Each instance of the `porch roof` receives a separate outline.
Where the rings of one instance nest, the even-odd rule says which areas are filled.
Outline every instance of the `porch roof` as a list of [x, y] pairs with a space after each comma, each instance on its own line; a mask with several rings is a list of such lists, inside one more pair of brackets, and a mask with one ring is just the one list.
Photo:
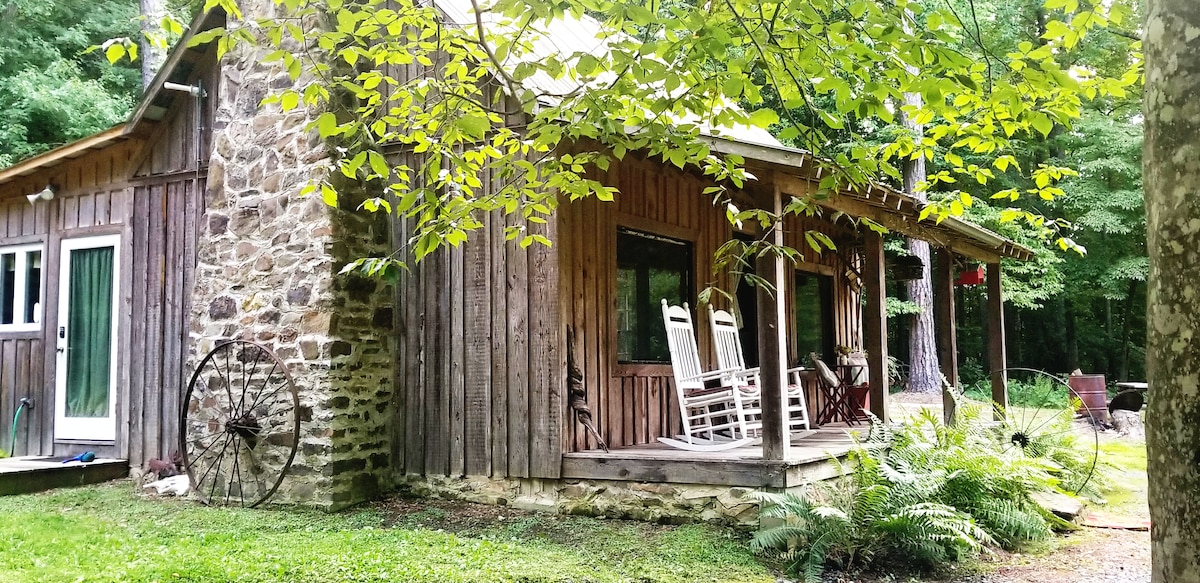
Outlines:
[[[926, 204], [907, 194], [876, 182], [853, 191], [842, 191], [827, 197], [813, 197], [816, 204], [833, 211], [840, 211], [857, 218], [867, 218], [895, 232], [924, 241], [986, 263], [994, 263], [1003, 257], [1025, 260], [1032, 258], [1032, 250], [994, 232], [968, 221], [951, 216], [939, 222], [919, 219]], [[763, 167], [771, 171], [770, 176], [760, 176], [761, 183], [777, 185], [784, 194], [804, 196], [810, 191], [809, 180], [819, 179], [821, 168], [812, 152], [780, 145], [768, 145], [707, 136], [706, 141], [715, 152], [742, 156], [748, 165]]]

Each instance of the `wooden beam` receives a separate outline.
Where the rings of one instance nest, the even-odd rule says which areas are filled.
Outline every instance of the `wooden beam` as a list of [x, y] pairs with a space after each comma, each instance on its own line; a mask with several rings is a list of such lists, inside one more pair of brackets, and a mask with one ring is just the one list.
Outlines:
[[[838, 194], [824, 198], [813, 198], [815, 203], [827, 209], [844, 212], [855, 217], [868, 218], [895, 232], [927, 241], [939, 247], [949, 247], [961, 254], [986, 263], [999, 261], [1000, 257], [999, 252], [966, 242], [964, 238], [944, 229], [937, 228], [936, 223], [929, 221], [926, 225], [906, 220], [906, 215], [896, 209], [880, 206], [862, 198], [851, 194]], [[775, 178], [775, 182], [786, 194], [802, 197], [812, 189], [807, 181], [793, 176], [780, 175]]]
[[1001, 285], [1001, 267], [999, 262], [987, 264], [987, 283], [989, 361], [991, 372], [992, 398], [996, 407], [994, 415], [996, 420], [1002, 420], [1002, 415], [1008, 408], [1008, 397], [1007, 393], [1005, 327], [1003, 309], [1003, 299]]
[[879, 419], [887, 421], [888, 376], [887, 371], [887, 325], [885, 307], [886, 299], [883, 236], [873, 231], [867, 231], [863, 275], [864, 279], [863, 291], [866, 295], [866, 308], [863, 315], [864, 338], [868, 357], [870, 396], [870, 410]]
[[[945, 248], [939, 248], [937, 252], [937, 260], [934, 281], [935, 299], [934, 303], [937, 338], [938, 356], [942, 374], [950, 385], [955, 388], [959, 388], [954, 283], [954, 259], [953, 252]], [[943, 391], [944, 419], [946, 425], [953, 424], [955, 415], [955, 401], [947, 391]]]
[[[782, 460], [787, 458], [789, 443], [785, 418], [786, 405], [784, 384], [786, 380], [786, 324], [785, 299], [787, 291], [785, 266], [783, 256], [777, 253], [765, 253], [757, 259], [756, 273], [774, 286], [773, 292], [760, 285], [757, 289], [757, 302], [762, 412], [762, 428], [763, 460]], [[768, 205], [763, 206], [778, 216], [782, 215], [783, 206], [781, 191], [775, 187]], [[773, 244], [782, 246], [784, 242], [783, 224], [781, 220], [772, 226], [769, 236]]]

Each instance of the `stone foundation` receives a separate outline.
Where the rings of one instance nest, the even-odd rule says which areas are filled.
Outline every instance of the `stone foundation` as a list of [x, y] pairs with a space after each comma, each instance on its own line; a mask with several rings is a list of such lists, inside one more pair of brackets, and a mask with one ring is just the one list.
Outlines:
[[754, 489], [741, 487], [593, 480], [496, 479], [485, 477], [452, 478], [411, 476], [399, 486], [415, 495], [510, 507], [521, 510], [627, 519], [668, 524], [681, 524], [693, 522], [710, 522], [742, 527], [757, 527], [760, 505], [753, 495]]

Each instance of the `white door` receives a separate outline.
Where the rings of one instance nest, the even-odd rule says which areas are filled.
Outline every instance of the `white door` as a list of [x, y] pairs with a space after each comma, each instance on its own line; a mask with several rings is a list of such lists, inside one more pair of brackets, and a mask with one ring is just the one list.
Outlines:
[[115, 394], [117, 343], [117, 308], [119, 273], [119, 234], [63, 240], [61, 250], [61, 268], [58, 290], [59, 302], [57, 327], [54, 331], [57, 353], [56, 384], [55, 439], [114, 441], [116, 435]]

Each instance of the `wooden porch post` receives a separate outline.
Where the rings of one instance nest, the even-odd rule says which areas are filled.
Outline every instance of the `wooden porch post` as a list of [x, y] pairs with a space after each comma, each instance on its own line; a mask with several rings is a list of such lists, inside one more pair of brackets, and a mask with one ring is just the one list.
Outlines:
[[887, 409], [888, 385], [887, 362], [887, 325], [885, 307], [886, 298], [883, 238], [879, 233], [867, 230], [866, 235], [864, 275], [863, 291], [866, 295], [866, 308], [863, 316], [864, 338], [868, 359], [870, 402], [871, 413], [883, 421], [888, 420]]
[[[935, 274], [935, 319], [937, 335], [938, 356], [942, 374], [953, 388], [959, 388], [954, 283], [954, 260], [953, 252], [946, 248], [939, 248], [937, 252], [937, 262]], [[954, 422], [955, 404], [949, 393], [943, 390], [944, 421], [947, 426]]]
[[1003, 412], [1007, 411], [1008, 403], [1006, 369], [1006, 353], [1005, 330], [1001, 284], [1001, 264], [997, 262], [987, 264], [987, 283], [989, 350], [989, 362], [991, 371], [992, 399], [998, 407], [994, 413], [995, 420], [1002, 420]]
[[[767, 253], [757, 258], [756, 273], [773, 285], [774, 293], [760, 285], [757, 290], [758, 331], [762, 409], [762, 437], [763, 459], [774, 460], [786, 459], [790, 443], [785, 421], [784, 383], [786, 379], [786, 343], [785, 294], [787, 290], [784, 259], [779, 253]], [[783, 205], [780, 189], [776, 185], [770, 204], [764, 206], [778, 217], [782, 217]], [[769, 240], [776, 245], [784, 245], [784, 236], [781, 220], [773, 225]]]

